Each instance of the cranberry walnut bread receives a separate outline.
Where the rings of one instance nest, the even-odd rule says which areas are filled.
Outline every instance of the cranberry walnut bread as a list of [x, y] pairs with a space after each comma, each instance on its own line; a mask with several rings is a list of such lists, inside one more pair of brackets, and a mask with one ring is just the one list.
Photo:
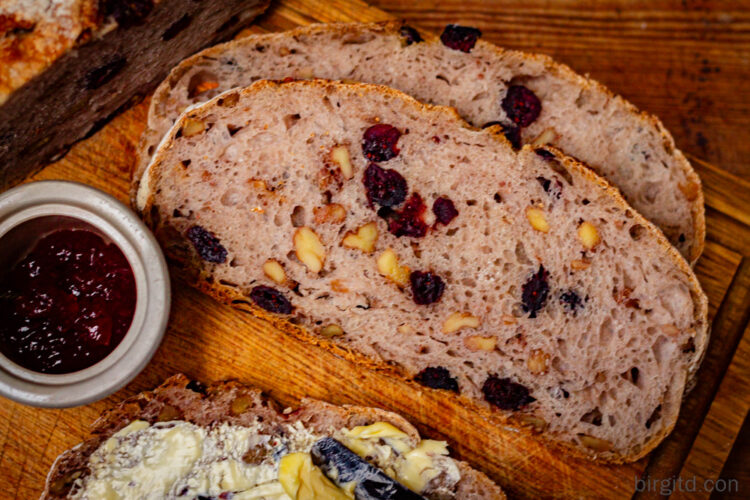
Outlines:
[[92, 132], [136, 96], [143, 96], [157, 85], [177, 62], [203, 47], [226, 39], [266, 8], [270, 0], [218, 0], [201, 2], [176, 0], [7, 0], [0, 3], [0, 190], [18, 182], [36, 168], [63, 155], [73, 142]]
[[[351, 406], [336, 406], [314, 400], [303, 400], [298, 410], [283, 410], [258, 390], [235, 382], [221, 382], [206, 386], [176, 374], [152, 392], [141, 393], [102, 415], [93, 425], [92, 437], [60, 456], [52, 465], [42, 499], [65, 498], [85, 499], [104, 498], [203, 498], [333, 500], [355, 498], [345, 489], [336, 488], [311, 461], [316, 461], [315, 443], [326, 438], [335, 439], [400, 483], [429, 499], [505, 500], [504, 492], [483, 474], [448, 456], [446, 442], [421, 440], [416, 429], [402, 417], [379, 409]], [[356, 489], [359, 498], [375, 499]], [[382, 496], [386, 498], [418, 498], [411, 496]], [[343, 477], [346, 467], [338, 469]], [[310, 489], [318, 495], [309, 496]]]
[[157, 89], [149, 107], [148, 125], [141, 142], [140, 161], [135, 183], [162, 136], [187, 106], [204, 101], [230, 88], [247, 86], [257, 79], [311, 78], [346, 79], [392, 86], [428, 103], [455, 106], [459, 114], [474, 125], [501, 124], [512, 143], [548, 143], [583, 161], [621, 190], [628, 202], [665, 232], [670, 240], [691, 263], [702, 253], [705, 234], [703, 199], [700, 179], [657, 118], [639, 111], [631, 104], [599, 84], [546, 57], [502, 49], [478, 39], [478, 29], [448, 26], [440, 39], [397, 23], [363, 24], [315, 25], [282, 33], [253, 36], [207, 49], [181, 63]]
[[285, 83], [259, 82], [246, 89], [227, 92], [183, 115], [163, 140], [141, 184], [138, 198], [145, 218], [170, 257], [199, 287], [226, 301], [276, 321], [282, 329], [361, 363], [393, 371], [427, 386], [460, 394], [481, 412], [528, 423], [584, 455], [617, 461], [636, 460], [654, 447], [674, 426], [687, 379], [695, 372], [707, 344], [707, 302], [689, 266], [658, 229], [629, 207], [615, 189], [582, 165], [550, 148], [514, 150], [499, 131], [471, 129], [451, 108], [431, 107], [387, 87], [316, 80]]

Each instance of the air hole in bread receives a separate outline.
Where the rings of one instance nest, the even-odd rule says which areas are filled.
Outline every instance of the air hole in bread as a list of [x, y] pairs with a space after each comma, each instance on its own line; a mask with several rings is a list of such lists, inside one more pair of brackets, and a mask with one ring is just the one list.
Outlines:
[[301, 227], [305, 225], [306, 218], [306, 214], [304, 206], [296, 205], [293, 209], [291, 216], [291, 220], [293, 227]]
[[601, 426], [603, 416], [601, 412], [598, 407], [596, 407], [585, 414], [581, 417], [580, 421], [586, 423], [596, 426]]
[[242, 201], [243, 197], [243, 193], [239, 190], [235, 188], [230, 188], [222, 195], [220, 199], [220, 203], [224, 206], [232, 207], [238, 204]]
[[441, 74], [437, 74], [435, 78], [444, 82], [449, 86], [451, 85], [451, 84], [448, 78], [445, 76]]
[[198, 96], [205, 94], [202, 98], [207, 98], [212, 94], [210, 93], [219, 87], [219, 79], [217, 75], [211, 72], [203, 70], [196, 73], [190, 78], [187, 88], [188, 96], [189, 99], [193, 99]]
[[661, 365], [664, 360], [668, 355], [669, 351], [673, 348], [673, 345], [664, 335], [660, 335], [653, 344], [652, 347], [654, 358], [657, 364]]
[[637, 241], [641, 239], [645, 233], [646, 232], [645, 227], [639, 224], [635, 224], [630, 227], [629, 232], [630, 235], [633, 240]]
[[288, 130], [292, 128], [301, 119], [301, 115], [297, 113], [293, 114], [289, 114], [285, 116], [284, 115], [283, 121], [286, 128]]

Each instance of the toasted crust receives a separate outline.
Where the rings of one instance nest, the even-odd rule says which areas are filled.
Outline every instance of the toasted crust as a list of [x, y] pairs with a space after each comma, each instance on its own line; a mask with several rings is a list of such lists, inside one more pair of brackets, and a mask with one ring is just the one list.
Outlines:
[[[630, 207], [617, 189], [580, 162], [564, 155], [556, 148], [546, 147], [566, 168], [588, 179], [593, 185], [604, 191], [623, 209], [631, 211], [634, 221], [643, 226], [649, 237], [654, 239], [679, 269], [688, 276], [693, 300], [695, 304], [694, 317], [699, 327], [695, 337], [695, 353], [689, 366], [687, 377], [692, 378], [697, 370], [708, 342], [707, 314], [707, 300], [690, 266], [681, 255], [669, 242], [661, 231]], [[206, 279], [200, 272], [200, 265], [197, 261], [184, 263], [192, 284], [217, 299], [268, 321], [281, 330], [309, 343], [316, 345], [358, 364], [409, 380], [397, 367], [378, 361], [333, 343], [254, 306], [250, 300], [235, 289]], [[464, 122], [453, 108], [423, 104], [404, 94], [388, 87], [357, 83], [347, 84], [318, 80], [306, 81], [282, 82], [262, 81], [242, 90], [234, 90], [246, 96], [267, 88], [280, 89], [287, 85], [319, 87], [361, 95], [368, 93], [383, 93], [402, 100], [414, 108], [415, 112], [428, 112], [442, 114], [462, 127], [474, 129]], [[552, 446], [564, 449], [576, 456], [619, 463], [635, 461], [649, 453], [672, 429], [677, 418], [676, 414], [674, 420], [660, 432], [655, 434], [637, 453], [622, 455], [611, 452], [605, 452], [592, 455], [568, 443], [556, 440], [552, 436], [542, 435]], [[459, 398], [462, 404], [469, 406], [484, 417], [516, 426], [525, 432], [538, 438], [531, 428], [500, 412], [483, 408], [465, 396], [450, 396]], [[193, 113], [185, 113], [174, 125], [154, 155], [153, 164], [158, 164], [171, 146], [169, 140]], [[507, 145], [507, 140], [497, 126], [481, 130]], [[194, 112], [209, 114], [222, 96], [217, 96]], [[151, 192], [147, 198], [144, 212], [147, 223], [153, 223], [148, 218], [155, 194]], [[158, 184], [160, 171], [151, 172], [152, 178], [151, 186]], [[671, 402], [678, 406], [681, 395], [676, 394]]]
[[[92, 426], [91, 437], [77, 446], [65, 452], [57, 458], [48, 475], [42, 499], [64, 498], [69, 490], [71, 474], [85, 473], [89, 456], [107, 439], [134, 420], [145, 420], [151, 423], [179, 419], [203, 426], [226, 422], [238, 425], [248, 425], [259, 421], [267, 432], [272, 432], [278, 424], [299, 422], [321, 434], [332, 430], [383, 421], [390, 423], [407, 433], [416, 444], [420, 439], [419, 433], [410, 423], [397, 414], [374, 408], [347, 405], [337, 406], [313, 399], [304, 399], [299, 408], [291, 412], [282, 412], [281, 407], [258, 390], [234, 381], [216, 382], [206, 386], [193, 382], [181, 373], [171, 377], [154, 390], [141, 393], [120, 403], [115, 407], [103, 413]], [[482, 473], [473, 469], [463, 462], [458, 462], [461, 478], [457, 488], [459, 492], [479, 491], [484, 494], [480, 498], [499, 500], [506, 499], [500, 488]], [[242, 405], [233, 404], [240, 400]]]
[[[583, 90], [590, 90], [617, 102], [626, 113], [643, 126], [657, 131], [666, 149], [672, 152], [676, 165], [690, 185], [698, 186], [694, 198], [690, 203], [694, 236], [683, 256], [693, 265], [702, 253], [705, 241], [705, 220], [704, 197], [701, 180], [684, 155], [675, 145], [673, 138], [656, 116], [640, 110], [635, 106], [596, 81], [578, 74], [568, 66], [554, 61], [551, 57], [540, 54], [531, 54], [505, 49], [480, 39], [475, 46], [499, 59], [506, 54], [543, 64], [547, 71], [559, 78], [574, 84]], [[131, 198], [134, 204], [140, 178], [153, 155], [147, 150], [158, 144], [161, 134], [150, 121], [157, 119], [158, 107], [166, 101], [173, 86], [196, 64], [208, 58], [216, 58], [229, 51], [253, 46], [264, 42], [325, 33], [338, 36], [357, 35], [370, 32], [393, 35], [397, 35], [404, 23], [400, 21], [384, 21], [386, 22], [363, 24], [351, 23], [329, 24], [315, 24], [294, 29], [286, 32], [256, 35], [218, 45], [207, 49], [187, 59], [174, 68], [156, 90], [150, 104], [148, 125], [142, 136], [139, 149], [139, 159], [133, 177], [131, 189]], [[440, 43], [438, 37], [430, 33], [420, 32], [424, 39], [429, 43]]]

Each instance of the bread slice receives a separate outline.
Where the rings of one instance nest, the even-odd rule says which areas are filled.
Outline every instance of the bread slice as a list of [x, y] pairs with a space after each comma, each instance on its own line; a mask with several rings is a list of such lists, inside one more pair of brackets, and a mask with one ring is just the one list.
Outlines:
[[428, 106], [388, 87], [318, 81], [281, 83], [263, 82], [228, 92], [184, 114], [165, 137], [143, 179], [139, 196], [146, 220], [172, 260], [204, 290], [231, 303], [276, 320], [282, 328], [358, 362], [388, 369], [428, 386], [457, 392], [483, 412], [511, 416], [545, 430], [547, 436], [587, 455], [617, 461], [638, 459], [655, 446], [675, 425], [687, 377], [696, 370], [707, 343], [707, 301], [687, 263], [656, 228], [625, 203], [616, 190], [579, 163], [550, 148], [514, 150], [501, 133], [470, 128], [451, 108]]
[[[135, 451], [149, 438], [174, 428], [203, 432], [203, 453], [191, 468], [165, 484], [163, 494], [153, 488], [150, 498], [173, 498], [180, 494], [186, 498], [219, 498], [221, 493], [232, 490], [237, 498], [289, 498], [278, 493], [278, 463], [284, 455], [294, 452], [308, 452], [312, 442], [328, 435], [347, 443], [358, 426], [377, 425], [383, 435], [396, 432], [399, 438], [390, 444], [425, 449], [429, 445], [441, 447], [439, 443], [421, 440], [418, 431], [399, 415], [378, 409], [354, 406], [335, 406], [321, 401], [305, 399], [298, 409], [281, 411], [277, 404], [258, 390], [233, 381], [216, 383], [206, 386], [188, 379], [183, 375], [174, 375], [152, 392], [146, 392], [126, 400], [104, 414], [94, 424], [91, 438], [58, 456], [49, 473], [42, 499], [65, 498], [96, 498], [96, 488], [103, 483], [102, 479], [117, 474], [122, 478], [139, 466], [138, 454], [150, 456], [150, 467], [154, 468], [156, 453]], [[484, 475], [463, 462], [430, 453], [432, 470], [421, 470], [426, 485], [421, 492], [428, 499], [473, 499], [504, 500], [505, 496], [501, 489]], [[225, 489], [242, 483], [238, 478], [249, 477], [251, 466], [258, 466], [270, 476], [262, 487], [268, 491], [268, 497], [243, 495], [236, 489]], [[219, 459], [211, 453], [211, 436], [222, 436], [223, 456]], [[369, 461], [393, 467], [399, 460], [376, 452]], [[103, 458], [119, 455], [118, 462], [131, 461], [126, 467], [102, 467]], [[204, 483], [202, 490], [196, 487], [201, 470], [213, 470], [224, 474], [207, 474], [215, 480]], [[137, 498], [138, 485], [131, 485], [127, 498]], [[178, 463], [179, 453], [175, 451], [172, 460]], [[362, 451], [364, 442], [354, 439]], [[387, 445], [380, 452], [392, 449]]]
[[267, 8], [270, 0], [216, 0], [209, 2], [188, 2], [181, 0], [3, 0], [0, 4], [0, 189], [4, 190], [22, 181], [46, 164], [62, 158], [75, 141], [91, 135], [116, 114], [141, 99], [159, 84], [175, 64], [199, 50], [230, 38]]
[[[230, 88], [246, 86], [259, 79], [309, 78], [346, 79], [392, 86], [428, 103], [455, 106], [460, 115], [477, 128], [489, 123], [502, 123], [511, 139], [538, 145], [548, 142], [585, 163], [620, 189], [630, 204], [661, 229], [686, 258], [693, 263], [702, 252], [705, 235], [703, 196], [700, 179], [657, 118], [642, 112], [595, 81], [579, 75], [548, 57], [502, 49], [480, 40], [469, 50], [472, 33], [447, 27], [443, 42], [427, 33], [420, 33], [397, 22], [378, 24], [349, 24], [315, 25], [277, 34], [256, 35], [210, 48], [182, 62], [158, 88], [151, 101], [147, 127], [141, 143], [140, 161], [135, 183], [161, 138], [183, 110], [193, 104], [205, 101]], [[533, 98], [517, 86], [532, 90], [541, 105], [541, 114], [525, 127], [515, 126], [533, 119]], [[530, 110], [526, 118], [514, 113], [515, 123], [505, 108]], [[450, 48], [447, 44], [470, 52]]]

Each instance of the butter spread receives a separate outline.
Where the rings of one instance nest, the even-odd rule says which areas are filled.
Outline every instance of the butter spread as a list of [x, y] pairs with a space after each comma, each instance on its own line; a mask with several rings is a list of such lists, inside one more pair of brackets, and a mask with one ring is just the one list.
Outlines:
[[[89, 458], [89, 473], [76, 481], [70, 495], [73, 499], [94, 500], [194, 498], [200, 496], [217, 497], [226, 492], [233, 492], [232, 500], [345, 500], [353, 498], [353, 486], [339, 489], [313, 464], [309, 453], [314, 443], [324, 436], [309, 430], [300, 422], [284, 426], [283, 432], [263, 434], [259, 424], [240, 426], [225, 424], [203, 427], [182, 421], [163, 422], [152, 425], [144, 421], [134, 421], [104, 442]], [[338, 430], [331, 434], [360, 456], [379, 467], [391, 477], [417, 492], [444, 490], [451, 492], [461, 476], [444, 442], [428, 440], [418, 442], [391, 424], [380, 422], [370, 425]], [[439, 477], [440, 487], [429, 483]]]
[[354, 427], [353, 429], [340, 431], [342, 443], [361, 457], [380, 467], [387, 475], [416, 492], [423, 492], [431, 481], [442, 475], [441, 483], [451, 489], [460, 479], [460, 473], [454, 461], [448, 457], [447, 443], [443, 441], [423, 440], [417, 443], [405, 433], [391, 424], [384, 422], [379, 422], [368, 426]]

